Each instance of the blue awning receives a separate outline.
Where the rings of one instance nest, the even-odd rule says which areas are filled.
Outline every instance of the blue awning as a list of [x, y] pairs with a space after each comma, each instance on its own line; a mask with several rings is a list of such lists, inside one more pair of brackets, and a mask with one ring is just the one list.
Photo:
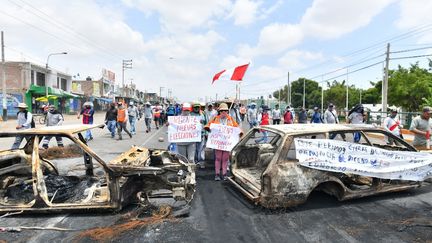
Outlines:
[[114, 101], [112, 99], [106, 98], [96, 97], [95, 99], [100, 101], [108, 103], [112, 103]]

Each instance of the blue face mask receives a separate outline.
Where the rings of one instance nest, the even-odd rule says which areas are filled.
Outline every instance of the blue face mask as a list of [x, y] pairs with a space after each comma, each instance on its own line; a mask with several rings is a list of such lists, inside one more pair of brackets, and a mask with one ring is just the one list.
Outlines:
[[251, 108], [254, 109], [257, 107], [254, 105], [252, 105]]

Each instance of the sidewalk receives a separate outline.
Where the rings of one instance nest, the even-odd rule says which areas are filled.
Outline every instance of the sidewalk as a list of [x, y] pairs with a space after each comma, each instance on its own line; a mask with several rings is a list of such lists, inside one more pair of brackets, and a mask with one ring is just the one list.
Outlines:
[[[8, 121], [0, 121], [0, 131], [11, 131], [9, 130], [15, 131], [15, 128], [17, 124], [17, 119], [8, 119]], [[82, 115], [80, 119], [79, 118], [78, 120], [76, 115], [63, 115], [65, 120], [63, 123], [64, 125], [69, 124], [82, 124]], [[94, 115], [94, 124], [100, 124], [104, 123], [105, 115], [105, 111], [101, 111], [103, 112], [96, 112]], [[45, 125], [39, 123], [37, 118], [35, 121], [36, 127], [40, 127]]]

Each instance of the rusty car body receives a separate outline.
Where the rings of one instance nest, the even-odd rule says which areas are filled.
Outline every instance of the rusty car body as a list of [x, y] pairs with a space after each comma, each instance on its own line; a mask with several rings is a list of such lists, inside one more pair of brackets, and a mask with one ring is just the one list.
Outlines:
[[[300, 165], [297, 161], [294, 138], [312, 138], [327, 139], [331, 136], [336, 139], [353, 142], [353, 132], [360, 132], [362, 136], [359, 143], [370, 146], [379, 147], [387, 150], [410, 151], [416, 151], [416, 149], [403, 140], [387, 132], [383, 129], [368, 125], [316, 124], [291, 124], [289, 125], [272, 125], [251, 129], [239, 142], [233, 149], [230, 156], [231, 166], [231, 176], [228, 180], [246, 196], [254, 202], [268, 208], [287, 207], [294, 206], [304, 203], [313, 190], [319, 190], [334, 196], [339, 200], [345, 200], [383, 193], [405, 190], [421, 186], [420, 182], [397, 180], [390, 180], [312, 169]], [[263, 130], [268, 132], [268, 141], [264, 143], [256, 143], [256, 139], [261, 136]], [[391, 136], [395, 141], [396, 145], [387, 145], [384, 141], [384, 136]]]
[[[195, 188], [195, 177], [194, 166], [184, 159], [164, 150], [150, 149], [132, 146], [132, 148], [107, 163], [90, 148], [81, 134], [90, 129], [103, 128], [103, 125], [68, 125], [56, 127], [47, 127], [7, 132], [0, 132], [0, 138], [6, 138], [12, 141], [14, 136], [25, 136], [27, 141], [21, 148], [13, 150], [3, 148], [0, 152], [0, 212], [18, 211], [33, 212], [75, 211], [102, 210], [118, 210], [127, 205], [134, 202], [143, 202], [156, 193], [163, 194], [177, 200], [191, 201]], [[64, 147], [51, 146], [47, 149], [41, 149], [41, 141], [44, 136], [54, 136], [63, 137]]]

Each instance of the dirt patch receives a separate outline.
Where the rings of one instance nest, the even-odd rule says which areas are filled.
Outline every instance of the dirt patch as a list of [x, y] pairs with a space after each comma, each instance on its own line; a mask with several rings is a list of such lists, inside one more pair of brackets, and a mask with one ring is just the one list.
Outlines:
[[81, 148], [75, 145], [67, 145], [69, 146], [61, 147], [51, 147], [47, 149], [43, 150], [44, 149], [40, 149], [40, 156], [43, 158], [51, 160], [55, 159], [68, 158], [72, 158], [84, 156], [82, 151]]
[[129, 216], [136, 215], [141, 215], [136, 212], [131, 214], [127, 214], [121, 218], [125, 219], [126, 215], [130, 220], [123, 223], [105, 227], [100, 227], [84, 231], [77, 235], [74, 242], [77, 242], [84, 238], [89, 238], [96, 241], [103, 242], [108, 242], [119, 236], [125, 232], [138, 228], [144, 227], [149, 225], [153, 225], [162, 223], [166, 221], [171, 221], [176, 220], [170, 216], [172, 212], [172, 207], [165, 205], [160, 207], [155, 212], [154, 210], [151, 217], [140, 219], [135, 217], [131, 218]]

